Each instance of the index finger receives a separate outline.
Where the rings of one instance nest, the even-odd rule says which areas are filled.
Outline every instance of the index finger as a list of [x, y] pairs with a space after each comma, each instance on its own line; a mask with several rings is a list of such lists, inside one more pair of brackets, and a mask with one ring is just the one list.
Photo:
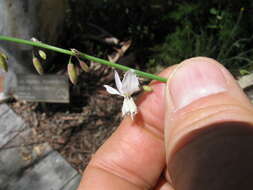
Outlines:
[[[155, 185], [165, 166], [165, 155], [163, 139], [164, 115], [164, 93], [165, 83], [157, 82], [152, 82], [151, 85], [154, 92], [144, 93], [137, 99], [138, 113], [133, 121], [128, 117], [122, 121], [119, 127], [107, 141], [103, 144], [92, 158], [84, 173], [82, 181], [79, 187], [79, 190], [98, 189], [122, 189], [120, 190], [129, 189], [135, 190], [144, 189], [149, 189]], [[162, 72], [160, 75], [165, 77], [169, 75], [173, 68], [171, 67]]]

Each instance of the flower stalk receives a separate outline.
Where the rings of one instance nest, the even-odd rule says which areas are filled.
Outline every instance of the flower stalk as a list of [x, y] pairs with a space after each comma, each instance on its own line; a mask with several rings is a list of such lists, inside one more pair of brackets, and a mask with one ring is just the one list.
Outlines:
[[[94, 62], [106, 65], [112, 67], [116, 69], [121, 69], [119, 70], [127, 71], [131, 69], [133, 70], [135, 74], [141, 77], [159, 81], [163, 82], [167, 82], [167, 79], [162, 77], [145, 72], [138, 70], [122, 65], [115, 63], [99, 58], [80, 52], [79, 51], [79, 56], [85, 59], [87, 59]], [[46, 49], [60, 53], [67, 54], [65, 55], [75, 56], [75, 54], [73, 51], [57, 47], [50, 45], [37, 41], [25, 40], [23, 39], [6, 36], [0, 35], [0, 40], [18, 43], [21, 44], [33, 46]]]

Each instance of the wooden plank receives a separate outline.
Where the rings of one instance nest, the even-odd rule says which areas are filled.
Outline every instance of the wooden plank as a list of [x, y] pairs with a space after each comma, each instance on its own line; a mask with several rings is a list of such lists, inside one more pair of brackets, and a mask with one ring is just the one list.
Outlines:
[[[4, 114], [3, 112], [1, 116], [0, 114], [0, 147], [2, 147], [4, 145], [19, 133], [25, 128], [25, 125], [21, 118], [16, 115], [7, 105], [5, 106], [3, 106]], [[7, 108], [5, 107], [7, 106]]]
[[244, 91], [248, 97], [251, 101], [253, 104], [252, 100], [253, 102], [253, 86], [246, 88]]
[[77, 175], [77, 171], [74, 170], [58, 153], [54, 151], [38, 163], [32, 168], [26, 171], [22, 177], [18, 179], [15, 183], [10, 184], [6, 190], [25, 190], [29, 189], [44, 190], [59, 190], [63, 188], [66, 182], [66, 181], [70, 181], [73, 177]]
[[65, 185], [64, 186], [61, 190], [76, 190], [78, 187], [81, 180], [81, 176], [78, 174], [76, 176], [75, 175], [73, 179], [72, 179]]
[[239, 79], [238, 82], [240, 86], [240, 87], [244, 89], [245, 88], [247, 88], [253, 85], [253, 73], [252, 73], [248, 75], [246, 75], [244, 76]]
[[0, 190], [25, 190], [29, 189], [44, 190], [60, 190], [64, 189], [73, 190], [77, 187], [81, 178], [77, 171], [72, 168], [56, 151], [52, 150], [50, 146], [47, 143], [30, 146], [22, 146], [27, 143], [27, 139], [31, 135], [32, 131], [29, 127], [25, 128], [24, 122], [7, 106], [3, 106], [4, 112], [0, 117], [0, 140], [2, 148], [0, 146]]
[[[66, 186], [74, 189], [79, 183], [78, 178], [79, 174], [56, 152], [52, 150], [50, 146], [46, 143], [38, 145], [27, 147], [25, 149], [22, 145], [26, 140], [24, 139], [31, 135], [32, 129], [28, 129], [21, 133], [4, 147], [13, 147], [15, 148], [2, 149], [0, 152], [0, 187], [5, 190], [35, 189], [39, 190], [50, 189], [55, 190], [62, 189]], [[40, 146], [41, 154], [36, 154], [38, 146]], [[26, 153], [26, 155], [24, 158], [24, 149]]]
[[5, 113], [11, 109], [5, 104], [0, 104], [0, 116], [4, 114]]
[[[9, 184], [13, 183], [23, 175], [24, 175], [24, 172], [34, 165], [39, 160], [44, 156], [50, 153], [52, 150], [47, 143], [42, 144], [38, 145], [43, 151], [43, 153], [41, 150], [41, 154], [37, 154], [34, 150], [34, 147], [31, 146], [27, 147], [22, 146], [25, 142], [28, 136], [31, 134], [32, 131], [29, 127], [28, 129], [24, 131], [11, 140], [11, 141], [2, 148], [0, 150], [0, 186], [4, 189], [8, 189]], [[8, 148], [8, 147], [12, 147], [13, 148]], [[32, 159], [27, 159], [30, 158]]]

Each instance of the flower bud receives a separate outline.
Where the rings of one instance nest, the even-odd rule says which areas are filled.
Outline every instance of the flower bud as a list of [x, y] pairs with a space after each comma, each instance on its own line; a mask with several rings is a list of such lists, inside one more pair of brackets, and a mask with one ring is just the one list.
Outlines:
[[45, 52], [43, 50], [39, 50], [38, 52], [40, 56], [43, 60], [46, 60], [47, 56]]
[[40, 75], [44, 74], [44, 70], [41, 63], [37, 57], [33, 56], [33, 60], [32, 58], [33, 64], [36, 70]]
[[89, 66], [83, 61], [79, 59], [78, 58], [79, 64], [80, 66], [83, 71], [88, 72], [89, 70]]
[[7, 62], [8, 59], [8, 56], [5, 54], [0, 52], [0, 56], [3, 56]]
[[1, 53], [0, 54], [0, 68], [5, 72], [9, 71], [8, 70], [8, 67], [7, 62], [8, 58], [5, 54]]
[[37, 38], [33, 37], [32, 36], [31, 41], [36, 42], [40, 42]]
[[75, 85], [77, 82], [78, 78], [77, 69], [73, 63], [71, 61], [70, 63], [69, 61], [68, 66], [67, 68], [70, 81]]
[[152, 92], [153, 90], [153, 88], [152, 87], [147, 85], [144, 85], [142, 86], [144, 91], [148, 92]]

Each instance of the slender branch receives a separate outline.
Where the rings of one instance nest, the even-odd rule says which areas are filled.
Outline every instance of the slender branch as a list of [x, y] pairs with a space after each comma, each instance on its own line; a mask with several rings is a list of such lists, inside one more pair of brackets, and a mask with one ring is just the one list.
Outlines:
[[[138, 70], [122, 65], [115, 63], [99, 58], [83, 53], [80, 52], [80, 57], [87, 59], [94, 62], [102, 64], [118, 69], [125, 71], [132, 69], [138, 76], [151, 79], [156, 80], [163, 82], [167, 82], [167, 79], [162, 77], [145, 72]], [[0, 40], [8, 41], [23, 44], [33, 46], [50, 50], [60, 53], [66, 54], [72, 56], [76, 55], [72, 51], [57, 47], [40, 42], [36, 42], [28, 40], [6, 36], [0, 35]]]

